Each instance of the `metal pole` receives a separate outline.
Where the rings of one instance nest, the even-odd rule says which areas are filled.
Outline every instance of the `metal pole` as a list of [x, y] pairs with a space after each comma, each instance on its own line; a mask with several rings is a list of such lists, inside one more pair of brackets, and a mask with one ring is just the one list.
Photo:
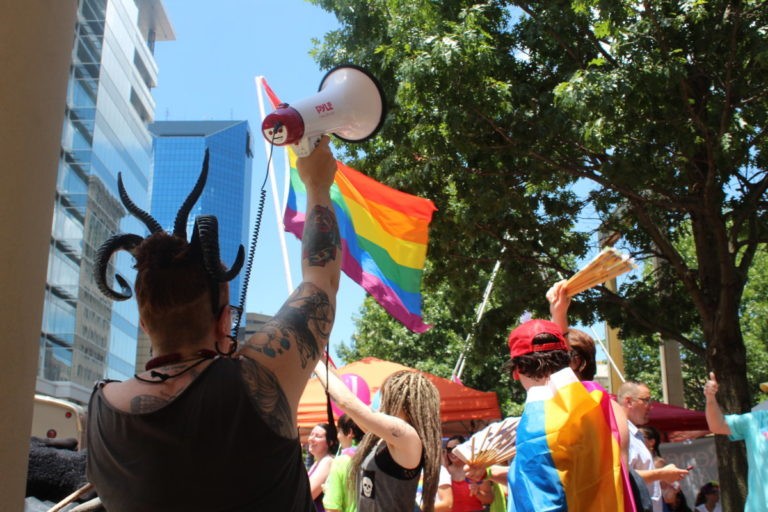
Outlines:
[[[450, 380], [456, 381], [460, 379], [464, 369], [466, 357], [472, 342], [476, 328], [482, 317], [491, 293], [496, 276], [500, 267], [501, 259], [496, 261], [489, 280], [486, 286], [482, 301], [477, 310], [476, 318], [469, 333], [466, 338], [463, 349], [458, 359]], [[503, 247], [501, 253], [502, 255], [507, 247]]]
[[[282, 212], [281, 207], [283, 203], [280, 199], [277, 187], [273, 161], [269, 157], [272, 150], [271, 144], [265, 138], [264, 142], [266, 155], [269, 162], [270, 183], [274, 200], [273, 203], [275, 211], [276, 224], [282, 253], [284, 270], [287, 288], [289, 294], [293, 292], [294, 288], [292, 282], [292, 278], [290, 264], [288, 256], [285, 234], [281, 220], [281, 216]], [[257, 76], [255, 80], [259, 105], [260, 114], [262, 121], [266, 116], [264, 105], [262, 81], [264, 76]], [[286, 177], [290, 171], [286, 165]]]

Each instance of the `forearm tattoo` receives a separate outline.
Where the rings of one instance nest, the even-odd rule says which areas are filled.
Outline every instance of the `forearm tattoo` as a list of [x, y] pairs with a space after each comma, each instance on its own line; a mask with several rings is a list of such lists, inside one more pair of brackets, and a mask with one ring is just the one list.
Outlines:
[[273, 432], [283, 437], [291, 439], [297, 437], [297, 431], [293, 421], [290, 406], [275, 375], [266, 367], [247, 357], [242, 357], [241, 361], [243, 378], [251, 401], [259, 415]]
[[322, 350], [329, 337], [335, 313], [334, 309], [327, 294], [313, 284], [303, 282], [287, 301], [277, 314], [266, 324], [261, 333], [266, 336], [266, 341], [253, 337], [245, 344], [245, 348], [250, 348], [271, 358], [277, 357], [290, 349], [294, 339], [299, 353], [302, 368], [306, 368], [308, 362], [318, 360]]
[[337, 253], [341, 247], [341, 241], [336, 217], [332, 209], [324, 206], [316, 205], [309, 213], [306, 219], [302, 239], [302, 257], [307, 260], [309, 265], [324, 267], [327, 263], [336, 259]]

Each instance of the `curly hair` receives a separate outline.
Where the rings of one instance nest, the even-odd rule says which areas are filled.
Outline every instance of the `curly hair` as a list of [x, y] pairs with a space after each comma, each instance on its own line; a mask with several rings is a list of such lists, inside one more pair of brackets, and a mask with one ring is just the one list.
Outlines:
[[[383, 383], [381, 389], [381, 412], [393, 416], [402, 412], [410, 425], [414, 427], [422, 443], [423, 476], [422, 511], [432, 512], [437, 491], [441, 459], [441, 442], [440, 399], [438, 389], [422, 374], [416, 371], [404, 370], [392, 374]], [[362, 462], [377, 445], [381, 438], [369, 432], [364, 437], [356, 452], [350, 465], [350, 477], [348, 482], [357, 502]]]

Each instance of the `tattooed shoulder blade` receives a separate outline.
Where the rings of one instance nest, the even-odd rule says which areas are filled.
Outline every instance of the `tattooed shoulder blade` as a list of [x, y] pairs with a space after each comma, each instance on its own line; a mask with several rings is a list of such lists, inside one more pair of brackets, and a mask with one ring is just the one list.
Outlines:
[[303, 282], [286, 302], [280, 310], [263, 328], [260, 336], [253, 336], [244, 346], [273, 359], [283, 354], [295, 345], [299, 353], [301, 368], [306, 368], [307, 364], [318, 359], [329, 337], [335, 312], [327, 294], [313, 284]]
[[241, 357], [242, 374], [250, 400], [260, 416], [273, 432], [285, 438], [297, 438], [297, 431], [293, 419], [290, 406], [275, 375], [266, 367], [247, 357]]

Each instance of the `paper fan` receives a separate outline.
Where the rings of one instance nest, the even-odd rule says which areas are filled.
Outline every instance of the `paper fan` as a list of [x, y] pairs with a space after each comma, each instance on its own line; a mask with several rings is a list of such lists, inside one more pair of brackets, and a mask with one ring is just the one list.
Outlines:
[[576, 273], [566, 282], [565, 287], [568, 296], [572, 297], [582, 292], [636, 268], [636, 266], [633, 259], [613, 248], [605, 248], [591, 261], [583, 268]]
[[520, 418], [512, 417], [499, 422], [493, 423], [474, 434], [470, 439], [454, 448], [451, 452], [467, 464], [484, 467], [496, 464], [504, 463], [513, 458], [516, 452], [515, 445], [517, 429]]

